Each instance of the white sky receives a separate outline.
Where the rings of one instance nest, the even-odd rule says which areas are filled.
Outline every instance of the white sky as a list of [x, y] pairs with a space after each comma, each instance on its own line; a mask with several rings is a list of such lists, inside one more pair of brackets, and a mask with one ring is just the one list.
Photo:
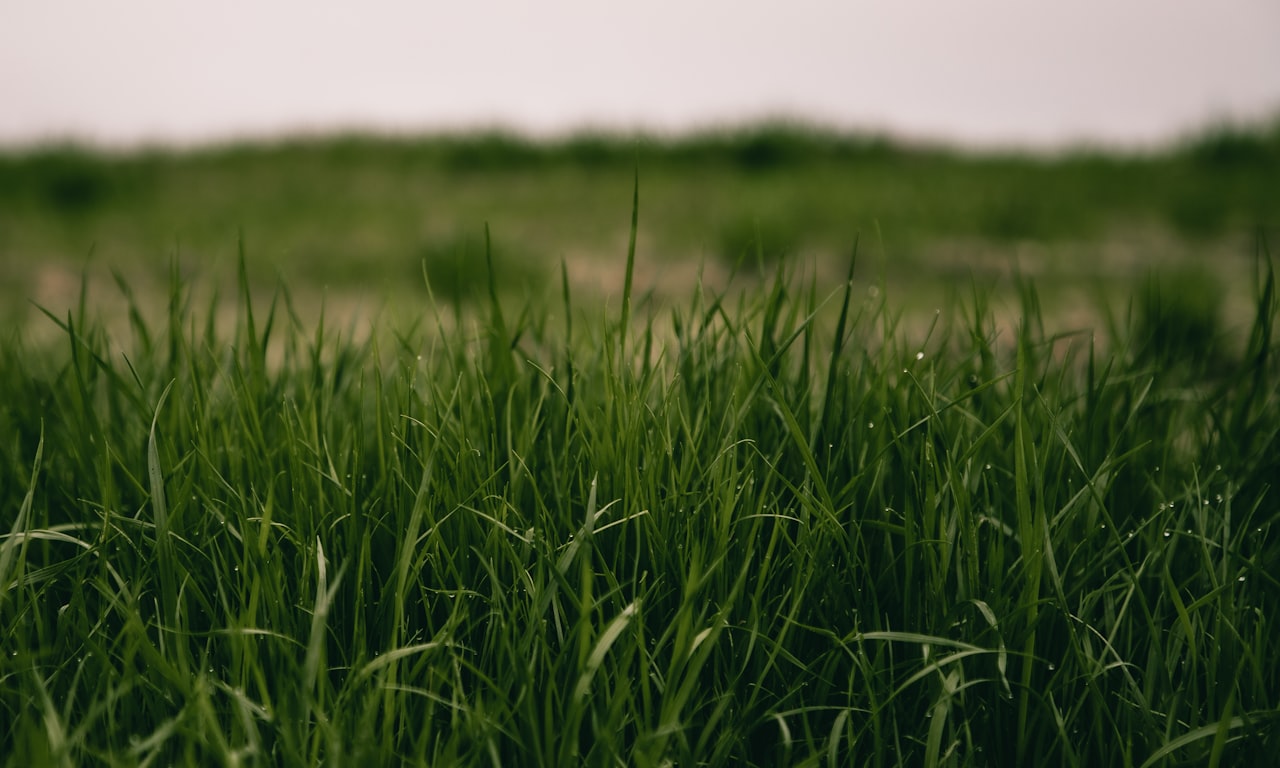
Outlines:
[[499, 125], [540, 134], [588, 127], [686, 129], [768, 115], [801, 117], [849, 129], [876, 129], [964, 143], [1051, 146], [1084, 141], [1133, 145], [1176, 138], [1216, 120], [1248, 120], [1280, 115], [1280, 3], [1275, 0], [786, 0], [654, 0], [629, 4], [585, 0], [412, 2], [397, 0], [362, 2], [135, 0], [128, 1], [0, 0], [0, 145], [24, 144], [53, 137], [128, 145], [142, 142], [187, 143], [289, 131], [358, 128], [393, 131]]

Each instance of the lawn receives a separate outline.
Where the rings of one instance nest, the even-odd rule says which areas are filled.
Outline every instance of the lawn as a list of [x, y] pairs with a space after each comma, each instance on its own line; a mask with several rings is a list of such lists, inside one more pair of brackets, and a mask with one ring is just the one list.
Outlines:
[[[4, 765], [1006, 765], [1117, 766], [1266, 764], [1280, 747], [1280, 545], [1275, 478], [1280, 476], [1280, 381], [1273, 328], [1279, 311], [1268, 243], [1269, 189], [1253, 183], [1257, 162], [1276, 162], [1275, 139], [1215, 139], [1161, 158], [986, 159], [781, 133], [770, 140], [624, 147], [586, 140], [550, 148], [497, 139], [378, 146], [360, 141], [103, 158], [60, 151], [6, 160], [7, 190], [6, 267], [31, 294], [45, 265], [71, 265], [72, 285], [0, 340], [0, 748]], [[1191, 225], [1152, 198], [1182, 194], [1155, 179], [1184, 167], [1221, 175]], [[1109, 282], [1108, 237], [1140, 230], [1175, 250], [1173, 263], [1143, 260]], [[1042, 223], [970, 224], [978, 188], [1045, 212]], [[380, 296], [376, 323], [320, 301], [327, 280], [339, 296]], [[959, 258], [995, 252], [998, 270], [942, 270], [940, 248], [963, 241]], [[843, 163], [887, 184], [883, 202], [833, 169]], [[262, 157], [298, 164], [296, 176], [252, 175]], [[360, 183], [349, 169], [389, 151], [395, 159]], [[859, 210], [858, 194], [880, 213], [840, 224], [840, 205]], [[1229, 269], [1193, 255], [1239, 246]], [[77, 263], [78, 237], [100, 242], [98, 255]], [[925, 184], [892, 192], [915, 163]], [[1058, 264], [1064, 253], [1092, 254], [1092, 266]], [[792, 233], [774, 251], [766, 220]], [[1004, 262], [1033, 246], [1045, 263]], [[39, 162], [72, 164], [62, 179]]]

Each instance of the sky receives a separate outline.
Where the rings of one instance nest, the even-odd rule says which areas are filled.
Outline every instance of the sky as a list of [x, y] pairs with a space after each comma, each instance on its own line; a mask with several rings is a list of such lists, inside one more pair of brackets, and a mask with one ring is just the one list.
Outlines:
[[978, 146], [1057, 147], [1075, 145], [1145, 146], [1180, 139], [1213, 125], [1280, 118], [1280, 3], [1275, 0], [843, 0], [655, 0], [626, 4], [593, 0], [473, 0], [457, 2], [269, 0], [84, 2], [63, 0], [0, 0], [0, 147], [68, 139], [112, 146], [181, 145], [298, 133], [359, 130], [396, 133], [498, 127], [541, 136], [593, 129], [683, 132], [766, 118], [794, 118], [835, 128]]

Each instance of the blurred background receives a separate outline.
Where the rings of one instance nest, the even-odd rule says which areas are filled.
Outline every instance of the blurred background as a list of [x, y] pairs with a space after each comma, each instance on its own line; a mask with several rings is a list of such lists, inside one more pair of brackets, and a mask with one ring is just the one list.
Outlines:
[[294, 0], [205, 3], [141, 0], [125, 4], [51, 2], [7, 4], [0, 27], [0, 140], [9, 146], [60, 137], [125, 147], [154, 142], [183, 145], [225, 139], [350, 129], [399, 132], [500, 126], [538, 135], [599, 128], [681, 131], [781, 115], [838, 127], [980, 146], [1056, 147], [1081, 143], [1131, 147], [1168, 142], [1217, 122], [1269, 119], [1280, 106], [1280, 6], [1271, 0], [1144, 0], [1037, 3], [997, 0], [957, 3], [875, 0], [869, 2], [725, 0], [658, 0], [638, 5], [569, 0], [448, 3], [383, 0], [359, 4]]
[[837, 274], [857, 241], [867, 284], [898, 285], [907, 302], [930, 307], [960, 277], [1000, 280], [1014, 270], [1054, 277], [1062, 307], [1078, 305], [1074, 292], [1139, 278], [1153, 265], [1176, 265], [1188, 284], [1211, 284], [1228, 314], [1263, 234], [1277, 226], [1280, 159], [1280, 5], [1271, 0], [1144, 0], [1035, 4], [1005, 0], [968, 2], [648, 2], [637, 7], [575, 0], [541, 2], [198, 3], [145, 0], [127, 4], [7, 3], [0, 21], [0, 272], [7, 319], [32, 317], [31, 299], [54, 310], [74, 300], [83, 276], [96, 286], [115, 271], [139, 292], [164, 291], [173, 272], [220, 281], [233, 269], [242, 235], [254, 279], [269, 285], [283, 278], [297, 294], [357, 316], [390, 306], [420, 306], [424, 268], [438, 294], [463, 298], [476, 289], [487, 222], [504, 285], [524, 291], [558, 281], [562, 262], [576, 286], [605, 298], [617, 292], [629, 225], [633, 176], [640, 176], [640, 276], [658, 295], [685, 290], [699, 273], [715, 280], [791, 258]]

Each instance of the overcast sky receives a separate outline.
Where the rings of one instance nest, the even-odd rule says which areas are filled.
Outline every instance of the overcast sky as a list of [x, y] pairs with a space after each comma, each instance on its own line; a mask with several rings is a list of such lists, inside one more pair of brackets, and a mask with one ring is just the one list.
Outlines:
[[24, 144], [52, 137], [130, 145], [142, 142], [187, 143], [289, 132], [356, 128], [396, 131], [499, 125], [542, 135], [589, 127], [684, 130], [763, 116], [794, 116], [849, 129], [871, 129], [969, 144], [1055, 146], [1077, 142], [1135, 144], [1177, 138], [1211, 122], [1280, 116], [1280, 3], [1275, 0], [866, 0], [862, 1], [656, 0], [627, 4], [585, 0], [336, 3], [295, 0], [72, 2], [68, 0], [0, 0], [0, 144]]

